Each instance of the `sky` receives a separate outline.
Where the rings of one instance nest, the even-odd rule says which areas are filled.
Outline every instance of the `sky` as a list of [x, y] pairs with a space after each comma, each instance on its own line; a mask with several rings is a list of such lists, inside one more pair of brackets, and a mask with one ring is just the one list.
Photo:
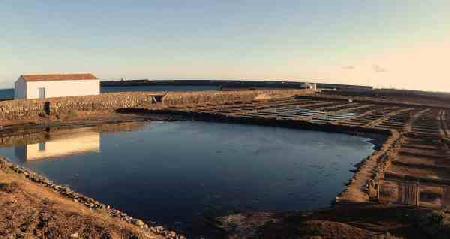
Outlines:
[[215, 79], [238, 80], [290, 80], [368, 85], [376, 87], [438, 91], [450, 92], [450, 0], [243, 0], [85, 0], [81, 1], [57, 0], [0, 0], [0, 88], [11, 87], [20, 74], [92, 72], [102, 79], [119, 79], [123, 77], [130, 79]]

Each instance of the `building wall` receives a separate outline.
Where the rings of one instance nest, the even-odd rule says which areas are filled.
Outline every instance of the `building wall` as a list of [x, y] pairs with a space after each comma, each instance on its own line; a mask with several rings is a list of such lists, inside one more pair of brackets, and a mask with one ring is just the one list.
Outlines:
[[65, 81], [26, 81], [26, 99], [39, 99], [39, 88], [44, 86], [45, 90], [46, 98], [58, 97], [67, 96], [77, 96], [98, 95], [100, 92], [100, 80], [77, 80], [69, 81], [63, 80]]
[[21, 78], [19, 78], [15, 83], [15, 99], [24, 99], [26, 98], [26, 94], [27, 86], [25, 81]]

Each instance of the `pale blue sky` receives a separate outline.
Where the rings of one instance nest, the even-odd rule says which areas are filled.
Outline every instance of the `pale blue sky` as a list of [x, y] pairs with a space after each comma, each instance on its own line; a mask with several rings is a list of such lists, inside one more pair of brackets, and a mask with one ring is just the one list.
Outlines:
[[[92, 72], [103, 78], [194, 79], [282, 79], [299, 80], [312, 79], [324, 82], [355, 83], [386, 87], [415, 88], [450, 91], [450, 72], [443, 68], [435, 69], [436, 64], [421, 68], [420, 74], [407, 73], [405, 64], [411, 56], [445, 60], [450, 38], [450, 1], [446, 0], [278, 0], [143, 0], [139, 1], [97, 0], [72, 1], [50, 0], [0, 0], [0, 87], [11, 87], [18, 75], [27, 73]], [[429, 80], [423, 79], [429, 71], [435, 72], [438, 83], [430, 86]], [[412, 71], [430, 61], [420, 60], [411, 65]], [[432, 51], [439, 56], [423, 54]], [[410, 76], [416, 76], [412, 83]]]

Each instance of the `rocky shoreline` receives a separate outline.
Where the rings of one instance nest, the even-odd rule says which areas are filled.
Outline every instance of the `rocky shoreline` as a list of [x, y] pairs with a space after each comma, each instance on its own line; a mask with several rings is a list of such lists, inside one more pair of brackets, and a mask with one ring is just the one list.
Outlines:
[[50, 189], [64, 197], [83, 205], [91, 210], [101, 210], [107, 213], [112, 217], [117, 218], [125, 222], [139, 227], [145, 231], [163, 236], [169, 239], [185, 239], [185, 236], [157, 225], [149, 225], [140, 219], [134, 218], [108, 205], [74, 191], [69, 186], [61, 185], [55, 183], [49, 179], [35, 172], [24, 167], [19, 166], [11, 162], [7, 159], [3, 157], [0, 157], [0, 169], [9, 169], [35, 183]]

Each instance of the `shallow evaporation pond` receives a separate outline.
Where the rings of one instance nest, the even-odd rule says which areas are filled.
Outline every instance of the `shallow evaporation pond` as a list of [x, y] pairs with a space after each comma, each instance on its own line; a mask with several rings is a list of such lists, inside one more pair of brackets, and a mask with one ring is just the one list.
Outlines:
[[47, 142], [39, 142], [0, 148], [0, 155], [6, 156], [12, 160], [44, 175], [58, 183], [69, 185], [75, 190], [126, 212], [133, 216], [148, 220], [180, 230], [189, 232], [193, 222], [202, 221], [201, 219], [241, 212], [268, 210], [273, 211], [306, 210], [329, 206], [337, 194], [345, 188], [344, 184], [351, 178], [354, 165], [373, 152], [374, 146], [368, 138], [343, 134], [260, 126], [187, 121], [179, 122], [154, 122], [142, 124], [140, 127], [124, 131], [118, 126], [50, 131], [45, 138]]

